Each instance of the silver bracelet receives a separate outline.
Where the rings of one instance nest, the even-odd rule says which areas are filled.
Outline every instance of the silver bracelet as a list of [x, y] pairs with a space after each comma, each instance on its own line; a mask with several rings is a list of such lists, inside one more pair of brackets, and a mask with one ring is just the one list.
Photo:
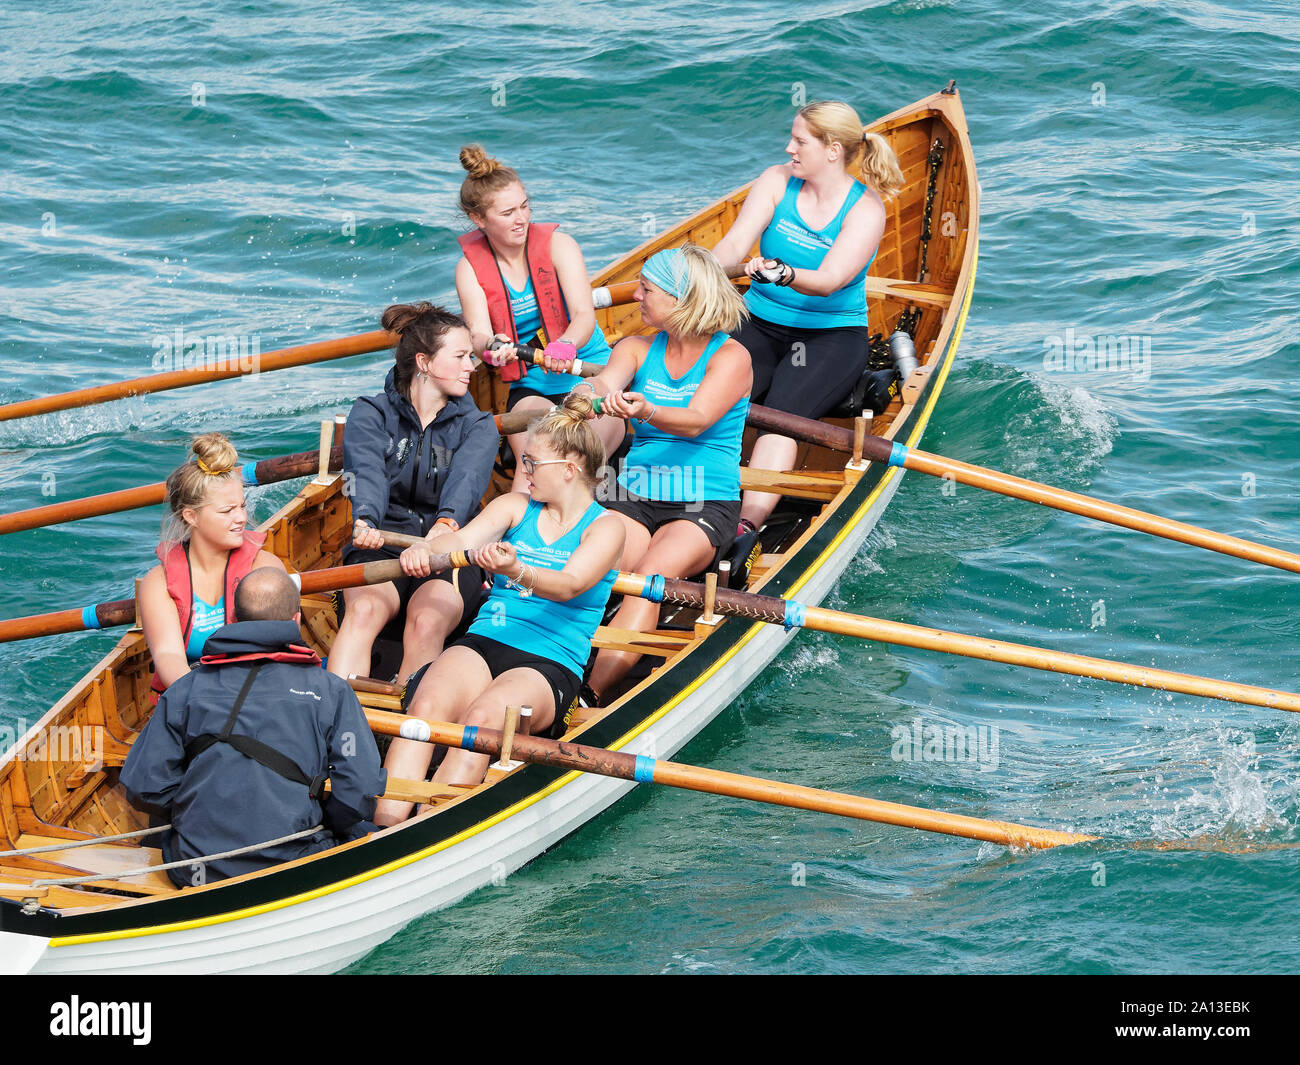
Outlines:
[[647, 424], [651, 424], [651, 420], [657, 412], [657, 406], [651, 403], [651, 409], [649, 413], [644, 416], [641, 420]]
[[530, 566], [520, 559], [521, 569], [517, 577], [511, 578], [507, 577], [507, 584], [516, 589], [521, 597], [527, 597], [534, 594], [535, 586], [535, 574], [531, 587], [525, 585], [525, 579]]

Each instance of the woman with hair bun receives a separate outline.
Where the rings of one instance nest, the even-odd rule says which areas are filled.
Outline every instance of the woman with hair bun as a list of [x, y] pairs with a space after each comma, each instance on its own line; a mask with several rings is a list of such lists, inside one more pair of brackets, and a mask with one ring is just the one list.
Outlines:
[[161, 564], [148, 571], [140, 586], [139, 603], [142, 626], [154, 665], [153, 692], [159, 694], [185, 674], [202, 655], [208, 636], [234, 619], [234, 586], [256, 567], [286, 568], [278, 557], [261, 549], [266, 535], [247, 529], [248, 516], [236, 449], [224, 434], [213, 432], [194, 438], [190, 450], [194, 457], [173, 471], [166, 481], [168, 512], [156, 554]]
[[[692, 576], [707, 568], [731, 546], [740, 510], [739, 460], [752, 379], [749, 353], [729, 335], [738, 329], [745, 313], [742, 300], [712, 254], [689, 243], [681, 248], [657, 252], [643, 264], [635, 294], [644, 324], [659, 331], [652, 336], [629, 336], [617, 344], [605, 369], [589, 386], [604, 398], [603, 411], [619, 418], [638, 420], [634, 442], [624, 462], [616, 498], [607, 504], [622, 520], [627, 534], [622, 569], [675, 577]], [[639, 655], [605, 650], [598, 654], [589, 683], [599, 697], [632, 668]], [[611, 626], [646, 631], [656, 626], [659, 606], [642, 598], [626, 596]]]
[[[877, 250], [887, 220], [883, 199], [896, 195], [904, 183], [897, 159], [884, 137], [866, 130], [854, 108], [841, 101], [809, 103], [796, 114], [786, 151], [791, 162], [766, 169], [755, 182], [733, 226], [713, 252], [730, 275], [742, 266], [753, 282], [745, 299], [750, 316], [737, 338], [752, 354], [754, 373], [753, 401], [811, 419], [821, 418], [845, 398], [867, 367], [869, 335], [864, 279]], [[787, 437], [764, 433], [757, 438], [749, 463], [756, 468], [784, 471], [794, 466], [798, 443]], [[737, 535], [756, 532], [772, 512], [780, 496], [752, 491], [745, 493]], [[745, 261], [755, 242], [760, 241], [760, 256]]]
[[[620, 521], [595, 502], [594, 491], [606, 459], [604, 446], [588, 422], [594, 411], [588, 398], [576, 394], [535, 424], [526, 439], [521, 460], [529, 492], [498, 495], [466, 526], [413, 548], [416, 572], [429, 572], [429, 552], [469, 551], [469, 560], [495, 576], [490, 594], [474, 625], [409, 685], [411, 716], [502, 729], [507, 706], [531, 706], [531, 732], [561, 734], [576, 698], [593, 637], [607, 603], [625, 538]], [[427, 744], [395, 738], [384, 766], [392, 777], [424, 779], [433, 753]], [[448, 751], [433, 780], [450, 784], [478, 784], [485, 776], [489, 757], [458, 749]], [[380, 799], [374, 821], [380, 825], [395, 825], [410, 815], [411, 803]]]
[[[469, 330], [459, 316], [426, 302], [388, 307], [381, 316], [382, 327], [400, 335], [382, 394], [358, 398], [349, 415], [344, 434], [345, 485], [352, 502], [353, 540], [342, 556], [345, 565], [399, 556], [398, 550], [384, 547], [382, 530], [435, 537], [470, 520], [479, 511], [500, 442], [492, 416], [478, 409], [467, 392], [474, 363]], [[344, 590], [345, 613], [326, 666], [345, 680], [351, 674], [370, 675], [373, 641], [405, 604], [406, 610], [400, 678], [405, 678], [438, 655], [447, 636], [478, 607], [482, 575], [474, 569], [432, 577], [412, 570], [407, 553], [401, 554], [405, 576], [393, 582]]]
[[[596, 324], [589, 277], [578, 244], [554, 224], [532, 224], [529, 198], [516, 171], [489, 157], [479, 144], [461, 148], [460, 161], [467, 174], [460, 191], [460, 206], [475, 228], [457, 239], [465, 253], [456, 265], [455, 280], [462, 311], [472, 332], [476, 352], [488, 363], [500, 367], [502, 379], [511, 382], [507, 410], [543, 413], [559, 402], [581, 378], [564, 371], [574, 358], [601, 365], [609, 358], [609, 346]], [[594, 427], [611, 454], [623, 439], [624, 426], [615, 419], [598, 419]], [[528, 370], [517, 359], [514, 345], [523, 343], [544, 348], [546, 368]], [[517, 462], [513, 488], [521, 492], [525, 476], [518, 462], [528, 434], [520, 432], [509, 438]], [[490, 346], [495, 339], [503, 345], [493, 351]]]

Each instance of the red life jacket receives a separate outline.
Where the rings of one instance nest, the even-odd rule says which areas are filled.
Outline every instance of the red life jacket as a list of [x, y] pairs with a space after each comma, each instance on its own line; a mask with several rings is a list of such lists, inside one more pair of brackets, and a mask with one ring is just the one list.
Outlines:
[[[180, 621], [182, 645], [187, 644], [191, 633], [193, 591], [187, 543], [173, 545], [165, 555], [161, 543], [155, 552], [163, 565], [167, 590], [177, 609]], [[251, 571], [255, 559], [265, 543], [267, 534], [245, 530], [243, 544], [228, 555], [224, 579], [224, 596], [225, 618], [227, 624], [234, 621], [234, 590], [238, 582]], [[166, 690], [156, 672], [151, 683], [155, 696]]]
[[[561, 288], [551, 255], [551, 241], [558, 224], [530, 224], [525, 249], [528, 268], [541, 318], [544, 343], [562, 335], [570, 324]], [[487, 299], [491, 327], [494, 333], [501, 333], [518, 342], [524, 339], [518, 336], [505, 283], [499, 265], [484, 233], [475, 229], [457, 238]], [[520, 379], [528, 368], [521, 362], [514, 362], [502, 368], [501, 379], [509, 381]]]
[[201, 664], [210, 666], [249, 661], [270, 661], [304, 665], [321, 665], [322, 661], [317, 653], [308, 646], [290, 644], [284, 650], [272, 652], [256, 652], [238, 655], [224, 654], [205, 655], [199, 660]]

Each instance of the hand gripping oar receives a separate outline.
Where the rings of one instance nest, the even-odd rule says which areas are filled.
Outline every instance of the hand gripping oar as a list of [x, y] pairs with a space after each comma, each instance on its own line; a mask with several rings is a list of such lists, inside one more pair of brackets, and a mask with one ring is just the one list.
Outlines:
[[[760, 622], [833, 633], [1090, 678], [1296, 712], [1300, 710], [1300, 694], [1208, 678], [913, 625], [806, 605], [795, 601], [718, 587], [714, 612]], [[705, 590], [702, 584], [662, 576], [621, 573], [613, 586], [615, 592], [678, 605], [700, 607], [704, 605]]]
[[[869, 460], [938, 477], [1112, 524], [1293, 572], [1300, 572], [1300, 555], [1021, 478], [914, 449], [881, 437], [866, 435], [862, 454]], [[756, 428], [848, 453], [853, 451], [853, 431], [751, 404], [747, 422]]]
[[395, 346], [398, 335], [379, 329], [372, 332], [281, 349], [255, 356], [245, 355], [234, 357], [216, 367], [178, 370], [22, 401], [0, 405], [0, 421], [4, 421], [189, 386], [380, 351]]
[[[136, 600], [131, 598], [90, 605], [86, 607], [0, 621], [0, 644], [42, 636], [108, 628], [131, 624], [135, 620]], [[404, 576], [399, 559], [389, 559], [305, 572], [297, 576], [303, 595], [387, 582]], [[447, 554], [434, 554], [431, 559], [432, 570], [437, 571], [468, 565], [466, 554], [460, 551]]]
[[[557, 371], [584, 377], [592, 377], [598, 375], [605, 368], [603, 364], [595, 364], [575, 358], [568, 364], [568, 368], [563, 371]], [[539, 366], [544, 365], [544, 350], [523, 344], [514, 344], [514, 348], [520, 361], [530, 365]], [[489, 346], [489, 350], [495, 350], [507, 346], [507, 342], [495, 340]]]
[[[0, 515], [0, 535], [160, 504], [167, 498], [165, 481], [127, 489]], [[319, 451], [308, 451], [244, 464], [241, 468], [241, 482], [248, 487], [269, 484], [317, 473], [319, 468]], [[342, 447], [333, 447], [330, 452], [329, 469], [336, 470], [342, 469]]]
[[[534, 763], [644, 783], [655, 783], [684, 789], [752, 800], [1019, 847], [1045, 848], [1091, 841], [1097, 837], [959, 815], [672, 762], [579, 744], [515, 733], [510, 757]], [[433, 743], [498, 756], [502, 745], [501, 731], [434, 721], [367, 708], [366, 715], [373, 731], [420, 742]]]

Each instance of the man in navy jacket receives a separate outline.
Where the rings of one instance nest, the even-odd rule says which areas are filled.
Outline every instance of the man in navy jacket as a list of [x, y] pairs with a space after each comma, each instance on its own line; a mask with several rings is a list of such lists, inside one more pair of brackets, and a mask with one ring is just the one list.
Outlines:
[[[235, 592], [235, 621], [214, 632], [198, 665], [168, 688], [130, 752], [120, 778], [134, 804], [170, 819], [172, 827], [162, 839], [163, 860], [170, 862], [226, 852], [324, 826], [320, 831], [277, 846], [168, 871], [179, 887], [231, 877], [323, 850], [373, 831], [374, 798], [385, 790], [386, 778], [375, 743], [356, 696], [346, 682], [322, 669], [318, 655], [300, 643], [298, 590], [289, 577], [279, 569], [261, 567], [242, 579]], [[324, 778], [330, 779], [330, 795], [321, 794]]]

